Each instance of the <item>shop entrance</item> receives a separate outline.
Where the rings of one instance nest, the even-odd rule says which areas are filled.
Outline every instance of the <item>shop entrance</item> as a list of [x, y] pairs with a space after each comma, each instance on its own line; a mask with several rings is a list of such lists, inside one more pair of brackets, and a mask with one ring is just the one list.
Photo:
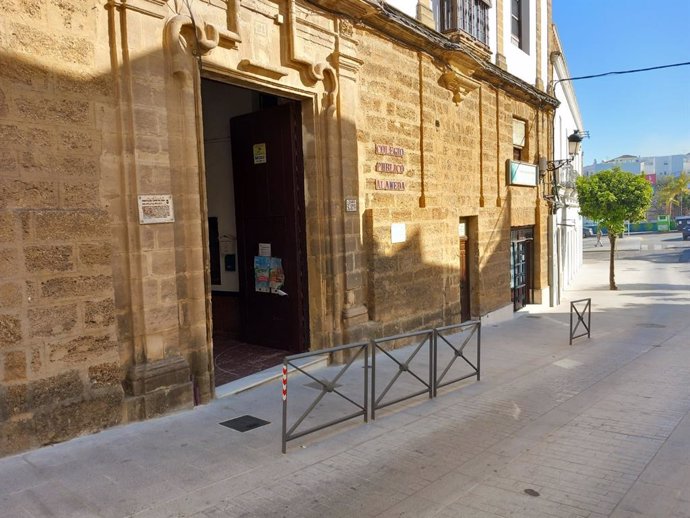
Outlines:
[[207, 202], [209, 221], [209, 257], [212, 289], [214, 369], [217, 386], [260, 370], [278, 365], [285, 355], [305, 351], [308, 346], [307, 284], [301, 108], [299, 102], [209, 80], [202, 79], [202, 96]]
[[530, 226], [511, 229], [511, 296], [515, 312], [531, 302], [531, 297], [533, 277], [532, 273], [533, 263], [533, 227]]

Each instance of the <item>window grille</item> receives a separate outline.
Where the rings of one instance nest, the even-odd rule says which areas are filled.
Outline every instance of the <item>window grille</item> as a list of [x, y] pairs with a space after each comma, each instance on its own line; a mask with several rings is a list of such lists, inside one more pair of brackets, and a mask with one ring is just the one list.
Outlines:
[[462, 31], [468, 34], [482, 43], [488, 46], [489, 42], [489, 37], [488, 16], [490, 4], [487, 0], [441, 0], [441, 9], [440, 26], [441, 32], [447, 32]]

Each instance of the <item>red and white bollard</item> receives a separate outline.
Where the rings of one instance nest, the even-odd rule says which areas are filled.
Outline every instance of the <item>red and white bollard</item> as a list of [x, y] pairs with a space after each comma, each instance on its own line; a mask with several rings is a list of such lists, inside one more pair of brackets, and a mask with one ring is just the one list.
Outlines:
[[285, 401], [287, 397], [287, 375], [288, 371], [286, 365], [284, 365], [282, 371], [282, 397], [283, 401]]

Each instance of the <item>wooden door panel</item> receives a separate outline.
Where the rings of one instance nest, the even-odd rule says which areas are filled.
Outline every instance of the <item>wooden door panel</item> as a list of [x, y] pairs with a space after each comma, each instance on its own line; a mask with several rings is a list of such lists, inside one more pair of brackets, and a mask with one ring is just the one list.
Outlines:
[[[287, 104], [231, 119], [231, 130], [238, 241], [238, 261], [242, 315], [242, 336], [247, 342], [297, 352], [305, 349], [307, 335], [305, 315], [306, 287], [302, 270], [306, 265], [304, 246], [303, 197], [301, 183], [303, 179], [301, 152], [301, 125], [298, 105]], [[271, 256], [280, 258], [285, 275], [283, 290], [287, 296], [255, 291], [254, 257], [259, 255], [259, 243], [271, 244]], [[256, 163], [254, 147], [257, 143], [265, 145], [265, 163]]]

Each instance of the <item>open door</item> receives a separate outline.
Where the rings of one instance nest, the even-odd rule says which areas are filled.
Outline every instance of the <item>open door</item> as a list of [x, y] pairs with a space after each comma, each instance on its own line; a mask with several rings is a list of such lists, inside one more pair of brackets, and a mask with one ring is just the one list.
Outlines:
[[[231, 141], [235, 191], [242, 340], [251, 344], [277, 348], [292, 352], [302, 352], [308, 347], [307, 276], [305, 234], [301, 113], [299, 103], [289, 102], [278, 106], [236, 117], [231, 119]], [[255, 277], [255, 257], [279, 259], [284, 273], [284, 285], [277, 291], [265, 291], [265, 285], [257, 284]]]

